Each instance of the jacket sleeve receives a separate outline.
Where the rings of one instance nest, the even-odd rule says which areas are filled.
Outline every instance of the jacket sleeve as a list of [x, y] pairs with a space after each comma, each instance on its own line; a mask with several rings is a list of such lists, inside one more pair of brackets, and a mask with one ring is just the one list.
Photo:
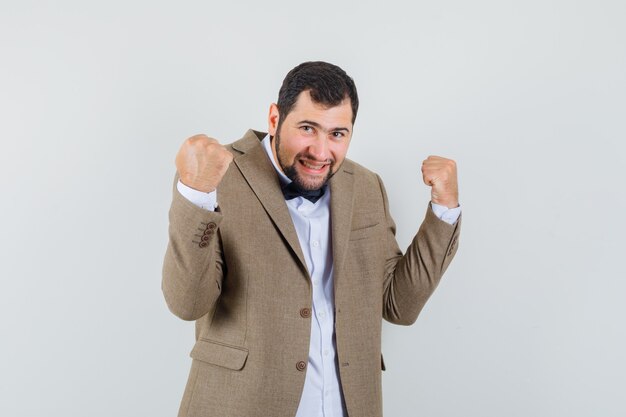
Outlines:
[[166, 303], [172, 313], [184, 320], [195, 320], [207, 314], [214, 305], [220, 294], [222, 282], [224, 263], [221, 249], [219, 227], [224, 215], [220, 213], [211, 211], [198, 207], [181, 195], [177, 189], [178, 175], [174, 178], [173, 197], [169, 213], [169, 240], [164, 259], [162, 274], [162, 289]]
[[447, 268], [456, 253], [461, 223], [461, 216], [455, 224], [451, 225], [437, 218], [429, 204], [425, 218], [404, 255], [399, 248], [395, 236], [396, 226], [389, 213], [388, 200], [382, 181], [378, 178], [379, 183], [383, 197], [386, 223], [387, 250], [383, 283], [383, 319], [395, 324], [409, 325], [414, 323], [426, 302], [434, 291]]

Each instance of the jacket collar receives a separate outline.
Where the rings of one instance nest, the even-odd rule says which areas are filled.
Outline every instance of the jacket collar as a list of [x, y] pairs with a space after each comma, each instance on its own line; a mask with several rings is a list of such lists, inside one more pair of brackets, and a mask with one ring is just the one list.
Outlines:
[[[255, 194], [299, 261], [302, 269], [309, 275], [294, 225], [284, 198], [278, 176], [260, 142], [268, 133], [249, 129], [241, 139], [233, 143], [232, 147], [242, 154], [234, 157], [235, 163]], [[350, 160], [346, 159], [338, 171], [329, 182], [331, 193], [330, 207], [334, 270], [335, 278], [342, 269], [350, 233], [353, 207], [354, 165]]]

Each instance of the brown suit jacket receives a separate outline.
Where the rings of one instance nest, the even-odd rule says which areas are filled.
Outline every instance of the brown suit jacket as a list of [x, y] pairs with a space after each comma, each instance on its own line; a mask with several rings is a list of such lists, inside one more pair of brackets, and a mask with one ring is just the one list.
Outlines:
[[[169, 242], [164, 261], [162, 288], [169, 309], [183, 320], [196, 320], [196, 342], [191, 353], [192, 365], [178, 417], [294, 417], [303, 388], [309, 350], [312, 298], [310, 278], [276, 172], [260, 143], [265, 133], [249, 130], [243, 138], [228, 146], [235, 158], [219, 186], [219, 211], [211, 212], [197, 207], [178, 193], [175, 180], [172, 205], [170, 210]], [[341, 383], [349, 417], [382, 417], [381, 364], [381, 318], [393, 323], [408, 325], [414, 322], [456, 252], [461, 219], [454, 226], [440, 221], [428, 207], [425, 219], [404, 256], [395, 240], [395, 225], [390, 215], [385, 191], [379, 176], [347, 159], [331, 180], [331, 228], [334, 268], [336, 346]]]

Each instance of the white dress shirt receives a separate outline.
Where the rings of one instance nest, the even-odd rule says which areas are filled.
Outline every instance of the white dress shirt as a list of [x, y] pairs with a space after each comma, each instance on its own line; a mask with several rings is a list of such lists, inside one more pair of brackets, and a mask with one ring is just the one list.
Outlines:
[[[323, 196], [314, 204], [302, 196], [286, 201], [299, 241], [312, 282], [312, 305], [313, 309], [308, 362], [303, 390], [296, 417], [346, 417], [347, 413], [340, 383], [334, 335], [334, 302], [332, 245], [330, 225], [330, 187], [327, 187]], [[198, 206], [213, 211], [217, 205], [217, 191], [206, 193], [188, 187], [179, 181], [176, 187], [183, 196]], [[433, 212], [441, 219], [451, 224], [457, 221], [460, 214], [460, 207], [452, 209], [432, 203]], [[278, 175], [283, 186], [291, 182], [280, 169], [274, 158], [271, 148], [269, 134], [263, 139], [262, 144]]]

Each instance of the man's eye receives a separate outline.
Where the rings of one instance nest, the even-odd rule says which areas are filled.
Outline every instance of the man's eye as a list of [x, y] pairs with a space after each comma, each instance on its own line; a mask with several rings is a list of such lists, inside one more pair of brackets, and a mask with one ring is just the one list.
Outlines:
[[301, 129], [306, 132], [310, 132], [312, 131], [312, 127], [310, 126], [301, 126]]
[[345, 136], [343, 132], [333, 132], [333, 136], [336, 138], [341, 138]]

